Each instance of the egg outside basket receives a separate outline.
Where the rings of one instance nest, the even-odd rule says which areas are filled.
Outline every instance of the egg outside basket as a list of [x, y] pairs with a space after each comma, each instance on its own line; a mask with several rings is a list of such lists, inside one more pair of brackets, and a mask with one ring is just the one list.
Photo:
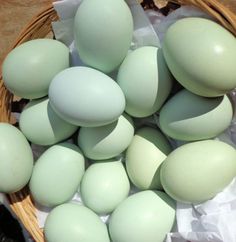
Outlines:
[[[19, 192], [7, 195], [10, 206], [12, 210], [25, 227], [36, 242], [44, 242], [43, 230], [39, 228], [39, 227], [36, 215], [36, 211], [33, 200], [29, 194], [29, 190], [27, 186]], [[180, 5], [193, 5], [198, 7], [207, 13], [213, 16], [226, 28], [236, 36], [236, 2], [233, 0], [185, 0], [171, 0], [170, 2]], [[12, 48], [14, 48], [22, 43], [34, 39], [41, 38], [45, 38], [52, 32], [51, 23], [59, 19], [52, 5], [50, 5], [32, 19], [32, 20], [21, 33]], [[5, 122], [12, 123], [11, 110], [14, 96], [4, 87], [1, 74], [0, 72], [1, 77], [0, 82], [0, 122]], [[152, 1], [147, 1], [147, 5], [153, 7]], [[154, 0], [156, 3], [164, 1], [162, 0]], [[227, 2], [227, 5], [223, 4]]]

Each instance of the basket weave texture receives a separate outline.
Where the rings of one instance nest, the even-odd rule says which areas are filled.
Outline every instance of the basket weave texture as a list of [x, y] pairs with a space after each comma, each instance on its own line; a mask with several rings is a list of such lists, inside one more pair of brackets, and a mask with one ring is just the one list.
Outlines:
[[[10, 205], [12, 210], [22, 223], [31, 235], [33, 239], [37, 242], [44, 242], [43, 231], [39, 227], [37, 219], [36, 214], [34, 203], [31, 196], [30, 197], [28, 186], [19, 192], [7, 195]], [[232, 1], [232, 7], [229, 3], [231, 2], [230, 0], [172, 0], [168, 1], [180, 5], [192, 5], [198, 7], [210, 15], [214, 17], [226, 28], [236, 36], [236, 4], [235, 0]], [[51, 23], [58, 20], [58, 17], [52, 5], [50, 5], [43, 10], [37, 15], [31, 21], [20, 34], [15, 43], [12, 47], [12, 49], [24, 42], [34, 39], [41, 38], [45, 38], [48, 34], [52, 32]], [[14, 97], [4, 86], [1, 73], [0, 74], [0, 122], [5, 122], [12, 123], [11, 109]], [[157, 0], [153, 2], [159, 2]], [[226, 2], [229, 4], [225, 4]]]

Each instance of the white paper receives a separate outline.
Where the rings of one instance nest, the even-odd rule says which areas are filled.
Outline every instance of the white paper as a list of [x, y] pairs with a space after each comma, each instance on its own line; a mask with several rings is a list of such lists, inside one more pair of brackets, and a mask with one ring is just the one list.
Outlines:
[[82, 1], [83, 0], [61, 0], [53, 2], [54, 9], [56, 10], [59, 17], [61, 21], [70, 19], [74, 18], [74, 17], [79, 6]]
[[[133, 49], [144, 46], [153, 46], [160, 47], [160, 42], [158, 37], [150, 21], [140, 4], [135, 0], [126, 0], [126, 1], [130, 8], [133, 18], [134, 25], [133, 40]], [[159, 17], [161, 16], [165, 17], [159, 13]]]
[[9, 208], [9, 204], [5, 194], [4, 193], [0, 193], [0, 204], [2, 204], [6, 206], [8, 208]]
[[179, 242], [184, 242], [188, 240], [192, 242], [236, 242], [236, 179], [234, 179], [232, 183], [222, 192], [212, 199], [204, 203], [197, 205], [192, 205], [177, 203], [177, 218], [178, 232], [168, 235], [167, 242], [174, 242], [177, 237]]
[[195, 7], [191, 6], [183, 6], [179, 8], [172, 12], [167, 16], [160, 22], [160, 19], [159, 14], [154, 11], [151, 11], [151, 13], [149, 13], [150, 18], [153, 24], [153, 26], [156, 32], [157, 33], [161, 43], [162, 43], [164, 36], [168, 28], [174, 23], [178, 20], [181, 19], [188, 17], [200, 17], [209, 19], [214, 20], [213, 18], [205, 13], [199, 9]]

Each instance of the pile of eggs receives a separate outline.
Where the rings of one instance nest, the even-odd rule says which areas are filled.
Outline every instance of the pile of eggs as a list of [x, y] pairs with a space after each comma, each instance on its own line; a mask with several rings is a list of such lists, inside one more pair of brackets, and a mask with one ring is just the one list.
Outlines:
[[[226, 187], [236, 175], [236, 151], [230, 145], [213, 139], [228, 128], [233, 117], [233, 108], [227, 93], [236, 87], [236, 41], [234, 36], [215, 22], [200, 18], [188, 18], [177, 21], [167, 31], [162, 48], [144, 46], [128, 53], [132, 40], [133, 22], [130, 10], [124, 0], [109, 1], [84, 0], [78, 9], [74, 22], [75, 43], [79, 54], [85, 66], [70, 67], [69, 50], [65, 45], [56, 40], [46, 39], [37, 39], [24, 43], [10, 52], [3, 63], [3, 77], [5, 85], [13, 94], [30, 100], [21, 113], [19, 121], [19, 129], [9, 124], [0, 123], [0, 192], [11, 193], [18, 191], [29, 183], [30, 192], [34, 200], [41, 205], [53, 208], [47, 218], [44, 230], [47, 242], [61, 241], [66, 242], [78, 241], [89, 242], [162, 242], [175, 223], [175, 201], [186, 203], [200, 203], [212, 198]], [[49, 146], [34, 164], [30, 143], [42, 146]], [[81, 195], [83, 206], [69, 202], [78, 190]], [[171, 139], [185, 141], [185, 144], [174, 150], [170, 143]], [[154, 115], [159, 116], [158, 125], [147, 125], [146, 120]], [[98, 216], [111, 214], [106, 226]], [[177, 93], [172, 88], [178, 81], [181, 85]], [[136, 187], [137, 193], [130, 195], [131, 186]], [[117, 77], [114, 81], [109, 74], [117, 71]], [[66, 142], [73, 136], [74, 143]]]

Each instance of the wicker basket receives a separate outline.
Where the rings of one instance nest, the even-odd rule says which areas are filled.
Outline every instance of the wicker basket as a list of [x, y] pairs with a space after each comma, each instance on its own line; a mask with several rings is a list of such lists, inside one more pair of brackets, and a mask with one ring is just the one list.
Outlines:
[[[8, 199], [12, 210], [23, 224], [31, 235], [35, 241], [40, 242], [44, 241], [43, 231], [39, 227], [36, 215], [34, 204], [32, 199], [29, 194], [29, 190], [27, 187], [16, 193], [8, 195]], [[232, 4], [235, 6], [230, 6], [230, 0], [171, 0], [171, 2], [181, 5], [194, 5], [200, 8], [204, 11], [218, 19], [221, 24], [230, 31], [236, 36], [236, 4], [235, 0], [232, 0]], [[17, 46], [26, 41], [39, 38], [45, 38], [52, 31], [51, 26], [51, 22], [56, 21], [58, 17], [52, 5], [50, 5], [37, 15], [33, 19], [26, 27], [21, 33], [12, 48]], [[13, 96], [5, 87], [2, 80], [2, 76], [0, 72], [1, 79], [0, 80], [0, 122], [11, 122], [11, 109], [13, 100]], [[227, 5], [223, 4], [227, 1]], [[158, 3], [158, 0], [153, 1]]]

